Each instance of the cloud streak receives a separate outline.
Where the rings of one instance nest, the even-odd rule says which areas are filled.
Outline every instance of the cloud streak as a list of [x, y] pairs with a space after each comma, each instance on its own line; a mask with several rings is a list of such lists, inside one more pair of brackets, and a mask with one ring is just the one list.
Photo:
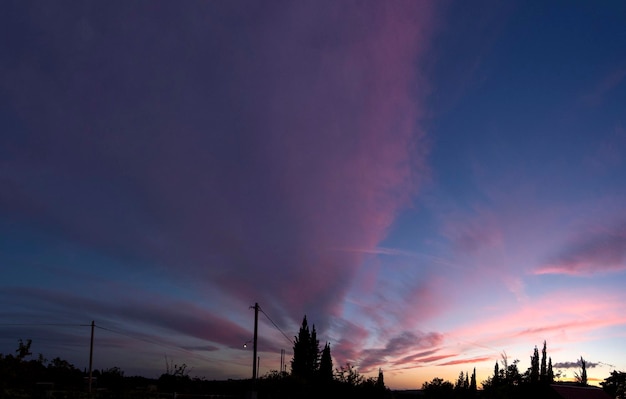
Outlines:
[[[61, 52], [44, 65], [17, 54], [18, 63], [4, 67], [2, 85], [11, 95], [27, 138], [13, 142], [14, 156], [3, 164], [2, 182], [16, 190], [2, 192], [0, 203], [17, 218], [117, 258], [161, 266], [163, 272], [177, 279], [202, 280], [207, 288], [239, 300], [258, 300], [274, 314], [286, 314], [293, 321], [308, 313], [323, 326], [325, 315], [340, 315], [341, 303], [363, 255], [329, 251], [336, 247], [376, 248], [398, 212], [409, 204], [423, 174], [423, 133], [416, 123], [423, 115], [418, 63], [428, 47], [432, 10], [430, 5], [402, 2], [390, 4], [366, 3], [356, 15], [348, 3], [318, 2], [261, 7], [207, 4], [195, 9], [146, 9], [129, 5], [114, 10], [95, 4], [55, 20], [44, 16], [44, 11], [25, 7], [32, 27], [40, 25], [48, 40], [28, 39], [26, 46]], [[188, 19], [175, 38], [159, 28], [169, 19]], [[136, 24], [123, 24], [119, 30], [110, 29], [112, 22], [138, 12], [147, 16]], [[61, 26], [69, 26], [69, 36], [60, 36]]]
[[[557, 362], [552, 366], [555, 368], [563, 369], [576, 368], [581, 368], [581, 364], [580, 359], [576, 361]], [[590, 362], [585, 360], [586, 368], [592, 368], [596, 367], [600, 364], [598, 363]]]
[[[386, 344], [384, 348], [372, 349], [366, 349], [361, 352], [362, 359], [359, 362], [360, 369], [364, 372], [369, 372], [387, 363], [387, 360], [398, 356], [402, 356], [406, 353], [416, 349], [434, 347], [438, 345], [442, 342], [442, 335], [437, 333], [421, 333], [417, 334], [407, 331], [390, 339]], [[408, 362], [409, 358], [404, 357], [402, 362], [394, 362], [395, 365]], [[414, 361], [418, 357], [422, 357], [418, 354], [409, 357]]]
[[463, 364], [474, 364], [490, 360], [493, 360], [493, 357], [489, 356], [483, 356], [479, 357], [468, 358], [464, 359], [460, 359], [449, 361], [439, 364], [441, 366], [447, 366]]
[[605, 227], [581, 233], [572, 243], [550, 261], [536, 270], [535, 274], [564, 274], [577, 276], [590, 275], [598, 273], [616, 272], [626, 270], [626, 223], [613, 227]]

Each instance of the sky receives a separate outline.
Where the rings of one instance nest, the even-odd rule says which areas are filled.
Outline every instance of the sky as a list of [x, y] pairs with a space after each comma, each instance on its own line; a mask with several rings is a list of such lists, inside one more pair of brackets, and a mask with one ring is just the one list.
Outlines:
[[259, 375], [279, 369], [281, 349], [291, 360], [293, 340], [305, 314], [323, 344], [329, 341], [335, 368], [351, 362], [365, 375], [376, 375], [381, 367], [389, 388], [417, 388], [436, 377], [454, 381], [460, 372], [476, 369], [479, 386], [504, 354], [526, 371], [534, 348], [547, 342], [548, 354], [564, 380], [574, 378], [577, 358], [587, 359], [589, 380], [596, 384], [615, 370], [626, 371], [626, 48], [626, 2], [488, 1], [304, 1], [264, 1], [4, 2], [0, 14], [0, 268], [0, 353], [14, 353], [20, 339], [32, 339], [32, 353], [64, 358], [83, 370], [89, 363], [90, 322], [94, 320], [94, 369], [122, 368], [127, 375], [160, 376], [169, 362], [187, 365], [191, 375], [211, 379], [251, 378], [253, 354], [242, 344], [253, 339], [254, 304], [259, 303]]

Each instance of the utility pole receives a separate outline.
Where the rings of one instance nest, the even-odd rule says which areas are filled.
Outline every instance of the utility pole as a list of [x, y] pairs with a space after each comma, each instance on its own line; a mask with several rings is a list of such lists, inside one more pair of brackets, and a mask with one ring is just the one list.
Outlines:
[[92, 319], [91, 326], [91, 332], [90, 347], [89, 368], [88, 392], [91, 393], [92, 391], [92, 366], [93, 354], [94, 332], [95, 323]]
[[255, 311], [254, 328], [253, 347], [253, 375], [252, 379], [255, 380], [257, 379], [257, 344], [258, 322], [258, 315], [259, 307], [258, 303], [255, 303], [254, 307], [253, 307]]

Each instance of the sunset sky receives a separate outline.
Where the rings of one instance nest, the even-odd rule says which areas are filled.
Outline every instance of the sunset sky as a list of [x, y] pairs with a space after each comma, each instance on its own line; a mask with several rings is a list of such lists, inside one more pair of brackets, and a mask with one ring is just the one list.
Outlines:
[[[261, 306], [259, 333], [260, 374], [279, 368], [281, 348], [291, 360], [292, 344], [275, 325], [293, 339], [305, 314], [323, 342], [330, 342], [335, 368], [350, 361], [368, 376], [380, 367], [390, 388], [416, 388], [435, 377], [451, 379], [476, 367], [478, 383], [488, 378], [503, 352], [525, 372], [534, 348], [546, 340], [553, 365], [568, 366], [585, 357], [591, 383], [603, 380], [614, 369], [626, 372], [626, 1], [304, 1], [88, 1], [82, 2], [6, 1], [0, 12], [0, 351], [14, 354], [19, 339], [33, 339], [32, 350], [50, 359], [59, 356], [84, 369], [89, 362], [90, 321], [95, 320], [94, 368], [122, 367], [126, 374], [156, 377], [165, 372], [166, 358], [191, 368], [190, 375], [214, 379], [251, 377], [252, 352], [241, 344], [252, 339], [255, 301]], [[558, 369], [571, 379], [578, 368], [564, 367]]]

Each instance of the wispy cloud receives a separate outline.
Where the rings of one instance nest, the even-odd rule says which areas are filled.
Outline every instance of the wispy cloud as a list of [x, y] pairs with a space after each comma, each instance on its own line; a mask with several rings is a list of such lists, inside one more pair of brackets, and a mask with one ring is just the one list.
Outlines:
[[[107, 325], [106, 320], [119, 320], [113, 326], [113, 330], [129, 331], [129, 325], [132, 331], [141, 325], [149, 326], [153, 329], [158, 329], [151, 335], [132, 332], [131, 336], [136, 336], [141, 339], [151, 339], [158, 343], [162, 341], [159, 332], [163, 335], [163, 330], [238, 349], [250, 336], [250, 331], [221, 316], [209, 312], [193, 303], [179, 300], [170, 302], [161, 297], [152, 297], [144, 292], [141, 300], [121, 296], [115, 299], [93, 299], [70, 294], [65, 292], [31, 288], [7, 289], [13, 296], [36, 308], [48, 308], [51, 313], [63, 312], [67, 307], [80, 303], [80, 309], [74, 317], [82, 315], [85, 320], [94, 319], [103, 320], [98, 323]], [[272, 344], [263, 339], [265, 347], [273, 348]], [[215, 345], [204, 345], [204, 350]], [[121, 327], [116, 326], [121, 323]]]
[[622, 66], [613, 70], [600, 79], [592, 89], [586, 94], [581, 97], [583, 102], [590, 106], [599, 106], [613, 90], [620, 86], [626, 77], [626, 67]]
[[441, 366], [446, 366], [464, 364], [474, 364], [479, 363], [484, 361], [493, 360], [493, 356], [482, 356], [480, 357], [476, 357], [461, 359], [453, 360], [439, 364]]
[[586, 275], [626, 270], [626, 224], [622, 223], [613, 227], [604, 227], [578, 233], [572, 243], [550, 261], [538, 268], [534, 273], [539, 274], [553, 274]]
[[[554, 369], [555, 368], [561, 369], [576, 368], [581, 368], [582, 364], [580, 360], [576, 360], [578, 361], [572, 361], [558, 362], [553, 364]], [[599, 363], [589, 362], [591, 361], [585, 361], [586, 368], [592, 368], [596, 367], [600, 364]]]
[[210, 345], [196, 346], [189, 346], [183, 345], [182, 348], [186, 350], [195, 351], [202, 351], [211, 352], [219, 350], [219, 347]]
[[[406, 331], [401, 334], [390, 339], [386, 344], [384, 348], [370, 349], [366, 349], [361, 352], [362, 359], [360, 360], [359, 365], [363, 372], [368, 372], [381, 366], [394, 357], [401, 356], [410, 351], [422, 348], [436, 347], [442, 342], [443, 336], [437, 333], [415, 333]], [[404, 361], [401, 363], [407, 363], [407, 358], [403, 357]], [[419, 357], [416, 354], [412, 357]], [[401, 364], [396, 361], [394, 364]]]
[[516, 305], [498, 315], [483, 319], [479, 324], [470, 324], [445, 334], [450, 342], [454, 342], [456, 335], [463, 340], [469, 340], [483, 346], [498, 347], [509, 342], [541, 342], [545, 340], [564, 343], [585, 340], [588, 333], [604, 327], [617, 326], [626, 324], [622, 299], [591, 290], [586, 290], [575, 294], [568, 291], [556, 291], [544, 296], [531, 299], [524, 303]]
[[475, 253], [486, 248], [491, 248], [502, 244], [503, 240], [502, 231], [498, 219], [497, 214], [490, 209], [482, 207], [477, 207], [474, 214], [469, 215], [456, 212], [446, 217], [446, 222], [442, 229], [443, 234], [450, 239], [458, 251], [465, 253]]
[[424, 259], [432, 262], [432, 263], [445, 265], [453, 267], [458, 267], [458, 265], [447, 260], [441, 257], [430, 254], [394, 248], [384, 247], [379, 246], [375, 248], [346, 248], [336, 249], [339, 251], [353, 252], [358, 253], [374, 255], [381, 255], [397, 257]]

